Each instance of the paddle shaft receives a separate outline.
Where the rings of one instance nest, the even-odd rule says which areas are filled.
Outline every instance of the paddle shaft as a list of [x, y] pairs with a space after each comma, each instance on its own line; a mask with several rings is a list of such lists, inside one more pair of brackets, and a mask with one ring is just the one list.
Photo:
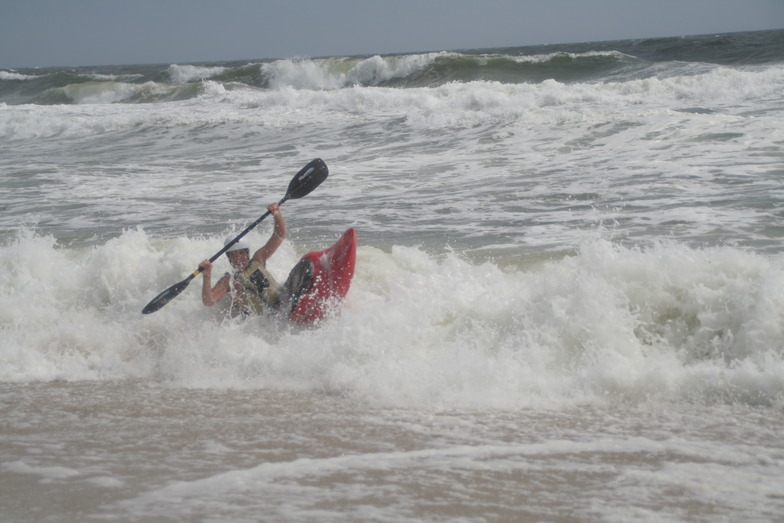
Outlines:
[[[308, 194], [324, 181], [328, 175], [328, 169], [325, 163], [320, 159], [314, 159], [294, 176], [288, 187], [286, 194], [277, 204], [281, 205], [288, 200], [301, 198]], [[158, 310], [182, 292], [188, 285], [190, 281], [204, 270], [200, 267], [185, 279], [167, 289], [154, 298], [142, 311], [143, 314], [149, 314]], [[272, 213], [268, 211], [252, 223], [236, 237], [210, 258], [210, 262], [214, 262], [259, 223]]]
[[[237, 236], [233, 240], [228, 243], [219, 251], [209, 259], [211, 263], [215, 261], [250, 231], [271, 214], [269, 210], [253, 222]], [[191, 278], [195, 277], [203, 271], [203, 267], [200, 267], [195, 270], [190, 277]], [[289, 198], [289, 194], [284, 197], [278, 203], [279, 206], [286, 202]]]

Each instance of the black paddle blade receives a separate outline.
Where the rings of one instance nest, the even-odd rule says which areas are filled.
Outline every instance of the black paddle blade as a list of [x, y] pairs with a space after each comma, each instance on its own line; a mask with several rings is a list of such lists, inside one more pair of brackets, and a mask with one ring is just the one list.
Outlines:
[[150, 303], [148, 303], [142, 311], [142, 314], [149, 314], [157, 311], [167, 304], [171, 300], [180, 294], [188, 285], [193, 278], [193, 274], [191, 276], [167, 289], [154, 298]]
[[286, 194], [285, 199], [296, 199], [304, 197], [311, 192], [323, 182], [327, 178], [329, 171], [327, 166], [323, 160], [318, 158], [311, 161], [296, 174], [289, 184]]

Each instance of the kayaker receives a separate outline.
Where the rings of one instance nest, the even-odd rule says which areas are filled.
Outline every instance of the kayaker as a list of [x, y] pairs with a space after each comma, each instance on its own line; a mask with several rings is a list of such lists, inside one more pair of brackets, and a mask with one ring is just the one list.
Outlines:
[[[277, 203], [273, 203], [267, 207], [274, 219], [274, 230], [266, 244], [255, 252], [251, 258], [249, 245], [242, 239], [233, 245], [226, 253], [234, 272], [224, 274], [213, 287], [211, 281], [212, 262], [205, 260], [199, 264], [203, 271], [202, 302], [207, 306], [211, 306], [219, 302], [225, 295], [229, 294], [236, 311], [245, 314], [258, 314], [275, 310], [280, 306], [282, 287], [273, 277], [266, 268], [266, 262], [275, 253], [286, 237], [286, 224]], [[229, 244], [234, 237], [228, 237], [225, 244]]]

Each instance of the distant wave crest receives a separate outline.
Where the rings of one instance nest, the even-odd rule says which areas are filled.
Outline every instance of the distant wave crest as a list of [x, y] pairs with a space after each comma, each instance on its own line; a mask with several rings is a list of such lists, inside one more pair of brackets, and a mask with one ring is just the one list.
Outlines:
[[357, 87], [416, 88], [437, 88], [451, 84], [485, 82], [506, 85], [541, 84], [551, 81], [572, 85], [661, 80], [705, 74], [724, 69], [755, 71], [780, 68], [784, 60], [784, 30], [729, 35], [523, 47], [487, 50], [444, 51], [394, 55], [342, 56], [319, 58], [297, 58], [205, 64], [178, 64], [8, 70], [0, 71], [0, 103], [18, 104], [129, 103], [177, 101], [216, 92], [211, 82], [226, 90], [299, 90], [332, 91]]

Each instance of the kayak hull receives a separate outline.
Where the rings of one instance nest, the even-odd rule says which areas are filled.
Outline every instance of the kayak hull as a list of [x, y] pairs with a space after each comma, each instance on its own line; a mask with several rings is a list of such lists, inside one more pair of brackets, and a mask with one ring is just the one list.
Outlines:
[[290, 319], [294, 323], [306, 324], [315, 322], [323, 318], [341, 302], [349, 290], [355, 267], [357, 240], [356, 230], [352, 228], [346, 230], [337, 242], [325, 250], [310, 252], [302, 257], [287, 281], [287, 286], [297, 288], [296, 292], [291, 292], [293, 304], [291, 308]]

